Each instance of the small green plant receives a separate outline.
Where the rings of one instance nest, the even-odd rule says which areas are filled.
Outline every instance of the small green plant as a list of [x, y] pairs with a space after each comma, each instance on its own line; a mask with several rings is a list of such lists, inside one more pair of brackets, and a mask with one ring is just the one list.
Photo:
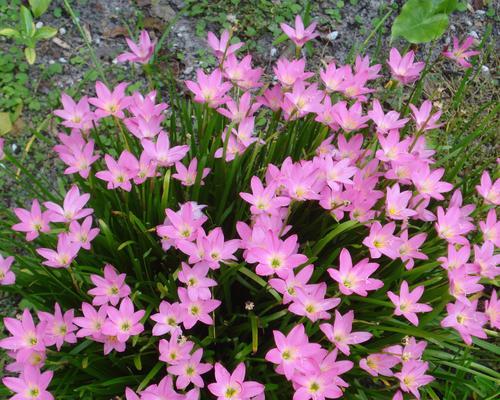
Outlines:
[[392, 28], [392, 38], [402, 37], [412, 43], [426, 43], [441, 37], [448, 27], [450, 14], [457, 10], [464, 11], [464, 5], [456, 0], [409, 0], [404, 5], [401, 12], [394, 22]]
[[23, 6], [20, 7], [18, 28], [16, 29], [7, 27], [0, 29], [0, 35], [12, 38], [17, 42], [24, 46], [24, 52], [26, 59], [30, 65], [34, 64], [36, 57], [36, 44], [42, 40], [48, 40], [57, 34], [57, 29], [49, 26], [44, 26], [37, 28], [32, 17], [40, 17], [46, 10], [51, 2], [46, 0], [30, 0], [31, 12], [27, 7]]

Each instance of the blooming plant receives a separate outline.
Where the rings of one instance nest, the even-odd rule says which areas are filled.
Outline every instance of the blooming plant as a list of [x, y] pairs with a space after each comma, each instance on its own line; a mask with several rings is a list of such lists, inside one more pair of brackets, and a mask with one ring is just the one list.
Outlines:
[[[474, 397], [494, 395], [499, 374], [478, 356], [485, 350], [498, 354], [498, 348], [485, 340], [497, 334], [499, 310], [496, 291], [499, 233], [495, 207], [499, 204], [500, 183], [492, 169], [484, 171], [476, 189], [472, 180], [464, 183], [444, 168], [440, 152], [428, 144], [427, 135], [442, 127], [441, 111], [429, 100], [419, 101], [407, 96], [405, 106], [391, 107], [397, 84], [405, 94], [424, 77], [426, 67], [416, 54], [392, 49], [386, 68], [359, 54], [353, 66], [330, 64], [317, 73], [307, 70], [307, 60], [301, 56], [304, 43], [316, 37], [314, 22], [306, 28], [298, 16], [294, 28], [284, 24], [283, 29], [296, 45], [297, 60], [280, 59], [274, 69], [275, 81], [251, 63], [251, 55], [238, 59], [239, 45], [231, 44], [231, 33], [209, 34], [208, 42], [219, 62], [214, 71], [197, 71], [196, 80], [184, 82], [190, 98], [180, 96], [172, 78], [165, 94], [160, 85], [147, 93], [127, 90], [128, 84], [95, 83], [95, 97], [62, 98], [62, 109], [53, 112], [60, 120], [59, 144], [53, 148], [67, 168], [57, 190], [35, 179], [25, 189], [35, 194], [31, 204], [13, 209], [2, 223], [0, 282], [3, 289], [23, 295], [22, 319], [4, 318], [7, 335], [0, 343], [10, 358], [2, 394], [13, 399], [183, 399], [256, 400], [271, 399], [318, 400], [338, 398], [381, 399], [445, 398], [457, 380]], [[148, 64], [156, 44], [143, 32], [138, 45], [129, 39], [130, 50], [117, 60]], [[452, 56], [462, 65], [471, 52], [461, 56]], [[6, 162], [16, 163], [15, 157], [5, 150]], [[468, 374], [463, 383], [457, 374]]]

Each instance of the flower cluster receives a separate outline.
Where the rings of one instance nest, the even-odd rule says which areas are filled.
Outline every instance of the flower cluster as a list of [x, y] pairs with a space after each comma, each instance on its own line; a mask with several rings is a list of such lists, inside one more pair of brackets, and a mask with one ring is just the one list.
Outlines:
[[[342, 397], [351, 384], [347, 374], [359, 365], [366, 378], [382, 376], [393, 381], [390, 397], [401, 400], [408, 395], [420, 399], [421, 388], [433, 382], [425, 352], [429, 342], [407, 335], [402, 343], [378, 345], [372, 325], [380, 323], [355, 319], [363, 312], [354, 306], [381, 292], [384, 300], [373, 300], [391, 311], [383, 319], [418, 327], [425, 318], [440, 318], [441, 328], [454, 328], [467, 345], [476, 337], [487, 338], [485, 327], [500, 328], [500, 304], [494, 289], [487, 301], [479, 302], [486, 285], [498, 276], [500, 225], [494, 208], [500, 204], [500, 182], [485, 171], [477, 188], [483, 214], [477, 212], [475, 204], [465, 204], [462, 191], [446, 180], [446, 170], [437, 164], [435, 151], [427, 143], [426, 132], [440, 128], [441, 111], [429, 100], [409, 105], [410, 115], [391, 109], [376, 94], [376, 82], [383, 77], [381, 64], [372, 64], [369, 56], [358, 56], [353, 66], [330, 63], [316, 75], [306, 69], [306, 59], [301, 56], [303, 45], [317, 36], [314, 23], [306, 28], [298, 16], [294, 28], [282, 23], [283, 32], [296, 44], [296, 60], [279, 59], [274, 67], [274, 84], [265, 83], [263, 68], [253, 68], [250, 54], [239, 60], [237, 53], [244, 43], [230, 44], [232, 33], [208, 34], [208, 42], [219, 64], [210, 74], [198, 69], [196, 81], [185, 81], [202, 116], [225, 121], [216, 139], [206, 135], [206, 119], [199, 126], [199, 136], [178, 146], [176, 133], [165, 131], [168, 105], [157, 101], [157, 91], [128, 93], [127, 82], [111, 88], [97, 81], [94, 97], [75, 100], [63, 93], [61, 109], [53, 112], [70, 132], [60, 132], [55, 150], [66, 169], [89, 193], [82, 193], [75, 183], [62, 198], [44, 202], [34, 199], [29, 209], [13, 209], [17, 221], [11, 229], [24, 234], [27, 241], [48, 247], [35, 247], [43, 266], [69, 274], [79, 295], [78, 307], [65, 310], [56, 301], [53, 312], [37, 311], [37, 324], [27, 308], [20, 319], [4, 318], [9, 336], [0, 342], [13, 361], [6, 369], [19, 375], [2, 379], [4, 384], [16, 394], [11, 399], [53, 400], [48, 388], [55, 374], [50, 370], [42, 372], [52, 346], [58, 352], [84, 338], [106, 355], [125, 352], [142, 337], [148, 337], [143, 348], [158, 347], [154, 360], [165, 364], [167, 374], [157, 383], [124, 389], [126, 400], [198, 400], [204, 391], [221, 400], [265, 400], [266, 385], [246, 378], [248, 366], [238, 358], [230, 370], [223, 355], [213, 354], [209, 346], [215, 341], [216, 313], [224, 313], [215, 290], [241, 269], [252, 282], [241, 279], [240, 284], [252, 287], [254, 281], [277, 301], [269, 306], [283, 309], [260, 322], [249, 305], [253, 340], [262, 327], [273, 343], [264, 343], [265, 353], [259, 361], [266, 361], [280, 379], [289, 381], [294, 400], [322, 400]], [[141, 255], [145, 265], [153, 249], [175, 262], [168, 288], [156, 281], [159, 294], [152, 287], [159, 276], [146, 278], [152, 294], [141, 303], [142, 264], [132, 256], [138, 271], [125, 273], [117, 263], [82, 268], [77, 261], [92, 254], [100, 236], [111, 242], [109, 228], [100, 217], [130, 219], [149, 247]], [[243, 209], [227, 208], [238, 216], [233, 227], [239, 238], [230, 238], [223, 218], [215, 217], [209, 204], [200, 204], [197, 190], [214, 176], [216, 167], [232, 169], [246, 155], [253, 161], [274, 137], [265, 137], [257, 116], [271, 114], [274, 134], [279, 142], [286, 124], [292, 125], [291, 135], [268, 152], [280, 151], [284, 156], [247, 172], [249, 189], [236, 188]], [[415, 282], [411, 277], [430, 256], [431, 249], [438, 244], [444, 249], [434, 265], [439, 273], [438, 281], [450, 293], [445, 318], [429, 298], [428, 282]], [[413, 50], [403, 55], [393, 48], [387, 63], [393, 81], [409, 86], [419, 79], [426, 64], [416, 61]], [[335, 226], [313, 246], [306, 246], [307, 235], [292, 224], [294, 213], [309, 206]], [[155, 46], [146, 31], [141, 33], [139, 45], [127, 39], [131, 51], [118, 56], [118, 62], [150, 63]], [[301, 121], [317, 125], [311, 153], [302, 147], [292, 157], [291, 150], [298, 141], [296, 126]], [[328, 265], [319, 265], [321, 252], [338, 234], [356, 228], [358, 243], [346, 242], [329, 248]], [[13, 257], [0, 258], [0, 285], [14, 285]], [[470, 40], [443, 55], [468, 68]], [[118, 141], [107, 150], [100, 142], [99, 126], [117, 133]], [[118, 201], [121, 210], [102, 211], [93, 201], [96, 196]], [[137, 199], [144, 217], [140, 222], [128, 207], [130, 199]], [[156, 193], [161, 200], [160, 220], [148, 209]], [[183, 194], [168, 202], [174, 181]], [[137, 243], [131, 239], [111, 248], [119, 251]], [[257, 353], [257, 342], [237, 354]], [[206, 145], [207, 154], [195, 154], [196, 147]], [[196, 336], [208, 328], [207, 341]], [[283, 323], [267, 328], [276, 318]], [[170, 126], [175, 126], [175, 116], [171, 116]], [[249, 220], [241, 217], [249, 209]], [[100, 228], [92, 227], [98, 218]]]

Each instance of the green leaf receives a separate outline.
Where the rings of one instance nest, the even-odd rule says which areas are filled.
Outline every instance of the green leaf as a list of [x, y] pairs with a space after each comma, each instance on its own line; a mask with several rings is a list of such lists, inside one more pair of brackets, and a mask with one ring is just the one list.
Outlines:
[[33, 20], [31, 13], [28, 8], [24, 7], [26, 6], [21, 6], [20, 14], [20, 18], [21, 30], [27, 37], [33, 37], [34, 34], [36, 29]]
[[11, 131], [12, 127], [12, 123], [10, 119], [9, 113], [5, 112], [0, 112], [0, 136], [4, 135]]
[[19, 32], [17, 30], [10, 28], [2, 28], [4, 29], [0, 29], [0, 36], [5, 36], [9, 37], [18, 38], [21, 36]]
[[448, 16], [451, 6], [450, 1], [416, 0], [409, 0], [403, 7], [400, 15], [396, 18], [392, 27], [392, 38], [401, 37], [412, 43], [422, 43], [429, 42], [438, 38], [444, 33], [448, 26], [449, 21]]
[[24, 51], [26, 59], [30, 65], [34, 64], [34, 63], [36, 59], [36, 52], [34, 48], [30, 48], [26, 47]]
[[34, 38], [37, 40], [46, 40], [51, 38], [57, 34], [57, 29], [54, 28], [49, 26], [44, 26], [38, 29], [37, 28]]
[[48, 8], [51, 2], [51, 0], [29, 0], [29, 3], [34, 16], [37, 18], [44, 14], [45, 12]]

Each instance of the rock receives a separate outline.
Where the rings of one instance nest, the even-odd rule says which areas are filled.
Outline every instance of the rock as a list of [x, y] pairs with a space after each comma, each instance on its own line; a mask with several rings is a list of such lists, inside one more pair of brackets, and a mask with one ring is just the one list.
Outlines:
[[479, 39], [479, 36], [477, 32], [476, 31], [472, 31], [468, 34], [471, 36], [475, 39]]
[[185, 68], [183, 72], [186, 76], [191, 74], [192, 73], [194, 69], [193, 66], [189, 66]]
[[489, 67], [485, 66], [487, 65], [482, 65], [481, 68], [481, 72], [486, 75], [489, 75], [490, 74], [490, 70]]
[[271, 57], [275, 57], [277, 53], [277, 49], [274, 47], [272, 47], [270, 51], [270, 55]]
[[333, 41], [339, 36], [339, 32], [337, 31], [333, 31], [331, 32], [326, 36], [328, 40]]
[[42, 21], [38, 21], [35, 25], [36, 28], [39, 29], [44, 25]]
[[176, 13], [166, 0], [151, 0], [151, 14], [165, 21], [169, 22], [175, 17]]
[[62, 35], [64, 35], [66, 33], [66, 29], [63, 27], [62, 26], [59, 30], [59, 34]]

